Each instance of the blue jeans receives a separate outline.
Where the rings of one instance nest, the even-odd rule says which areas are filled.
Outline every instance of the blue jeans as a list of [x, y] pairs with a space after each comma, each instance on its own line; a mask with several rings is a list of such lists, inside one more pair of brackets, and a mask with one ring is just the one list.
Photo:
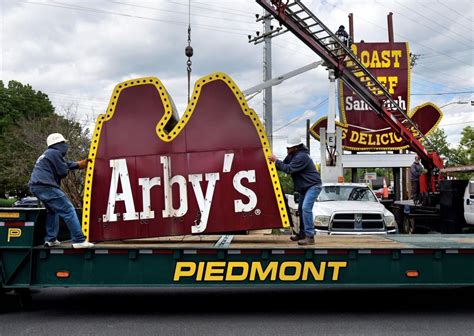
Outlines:
[[53, 241], [57, 239], [59, 228], [59, 217], [63, 218], [70, 232], [72, 241], [74, 243], [84, 242], [86, 238], [83, 233], [81, 226], [74, 207], [63, 191], [58, 188], [41, 185], [30, 185], [30, 191], [43, 202], [47, 210], [46, 223], [46, 231], [45, 242]]
[[303, 234], [307, 237], [313, 237], [315, 234], [314, 224], [313, 217], [313, 209], [314, 203], [319, 195], [321, 191], [321, 186], [315, 185], [309, 188], [304, 192], [300, 192], [299, 208], [300, 218], [300, 234]]

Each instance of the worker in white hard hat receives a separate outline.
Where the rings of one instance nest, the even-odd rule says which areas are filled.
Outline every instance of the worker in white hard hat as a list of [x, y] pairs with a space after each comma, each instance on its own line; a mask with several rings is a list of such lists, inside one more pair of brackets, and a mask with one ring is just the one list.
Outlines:
[[277, 170], [290, 174], [294, 183], [295, 190], [300, 194], [300, 199], [298, 204], [300, 217], [300, 228], [299, 233], [291, 237], [290, 240], [297, 241], [299, 245], [307, 245], [314, 244], [314, 238], [315, 232], [313, 220], [313, 206], [321, 190], [322, 181], [314, 163], [310, 157], [308, 148], [303, 143], [300, 137], [290, 136], [287, 140], [287, 157], [282, 161], [277, 159], [276, 155], [272, 155], [267, 158], [272, 162], [275, 162]]
[[69, 170], [84, 169], [88, 166], [89, 159], [82, 160], [77, 162], [66, 161], [64, 158], [68, 150], [68, 146], [67, 141], [61, 133], [53, 133], [48, 136], [46, 141], [48, 147], [42, 155], [36, 161], [29, 183], [30, 192], [43, 202], [47, 210], [46, 225], [46, 235], [44, 241], [45, 247], [55, 247], [62, 244], [57, 238], [59, 229], [59, 216], [63, 219], [67, 226], [71, 234], [72, 246], [75, 248], [89, 248], [95, 245], [87, 241], [85, 236], [82, 231], [81, 225], [73, 205], [66, 195], [60, 188], [60, 184], [62, 179], [67, 176]]

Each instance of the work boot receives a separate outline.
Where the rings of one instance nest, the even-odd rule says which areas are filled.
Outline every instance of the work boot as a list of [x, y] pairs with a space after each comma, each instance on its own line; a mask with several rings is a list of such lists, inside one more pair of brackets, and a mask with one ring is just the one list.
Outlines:
[[299, 241], [303, 239], [305, 239], [305, 235], [303, 234], [296, 234], [290, 237], [291, 242], [292, 241]]
[[314, 245], [315, 243], [314, 237], [307, 237], [303, 239], [298, 241], [298, 244], [301, 245]]

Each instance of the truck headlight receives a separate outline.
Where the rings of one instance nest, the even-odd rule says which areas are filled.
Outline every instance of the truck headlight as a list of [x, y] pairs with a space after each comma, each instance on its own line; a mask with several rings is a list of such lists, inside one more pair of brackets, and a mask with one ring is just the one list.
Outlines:
[[395, 218], [394, 216], [390, 214], [391, 215], [384, 215], [384, 220], [386, 227], [395, 227], [396, 223]]
[[330, 220], [330, 216], [326, 216], [319, 215], [315, 216], [314, 222], [315, 226], [323, 226], [328, 227], [329, 225]]

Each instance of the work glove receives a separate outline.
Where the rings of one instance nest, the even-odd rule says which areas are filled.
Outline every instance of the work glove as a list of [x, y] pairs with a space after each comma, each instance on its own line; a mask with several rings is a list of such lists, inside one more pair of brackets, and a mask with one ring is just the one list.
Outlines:
[[93, 161], [92, 160], [88, 158], [89, 159], [85, 159], [77, 162], [79, 169], [86, 169], [89, 162]]

